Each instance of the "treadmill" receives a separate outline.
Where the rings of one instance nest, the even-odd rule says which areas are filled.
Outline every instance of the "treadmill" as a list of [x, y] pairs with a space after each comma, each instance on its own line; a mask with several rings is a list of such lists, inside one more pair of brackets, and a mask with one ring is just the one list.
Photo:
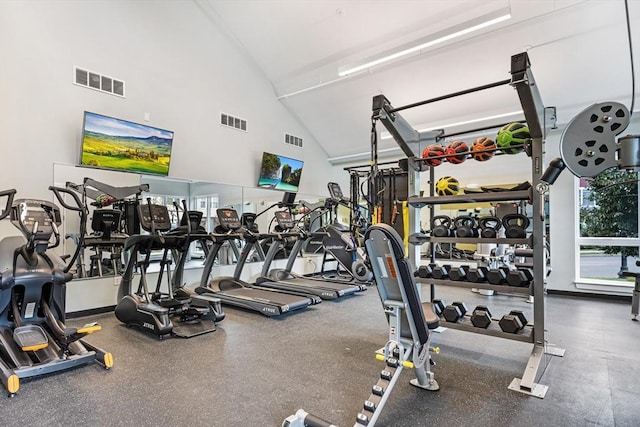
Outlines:
[[[260, 313], [268, 317], [280, 316], [286, 313], [306, 308], [311, 305], [321, 302], [319, 298], [311, 296], [304, 296], [300, 294], [283, 293], [250, 284], [240, 279], [242, 269], [251, 250], [261, 236], [242, 229], [242, 224], [235, 209], [221, 208], [216, 210], [220, 225], [216, 230], [220, 232], [210, 234], [213, 243], [206, 258], [200, 284], [195, 290], [200, 295], [213, 296], [220, 299], [223, 304], [242, 308]], [[236, 266], [233, 277], [220, 277], [210, 278], [211, 271], [220, 249], [225, 241], [242, 238], [243, 234], [247, 243], [244, 247]]]
[[[287, 209], [275, 212], [275, 218], [282, 233], [276, 233], [272, 244], [266, 255], [261, 275], [257, 281], [260, 286], [275, 290], [304, 292], [328, 300], [341, 298], [367, 289], [365, 284], [351, 283], [317, 277], [302, 276], [292, 272], [293, 265], [306, 240], [317, 233], [307, 233], [300, 231], [295, 231], [296, 225], [290, 211]], [[291, 252], [285, 269], [269, 269], [277, 251], [285, 238], [296, 235], [297, 239]]]

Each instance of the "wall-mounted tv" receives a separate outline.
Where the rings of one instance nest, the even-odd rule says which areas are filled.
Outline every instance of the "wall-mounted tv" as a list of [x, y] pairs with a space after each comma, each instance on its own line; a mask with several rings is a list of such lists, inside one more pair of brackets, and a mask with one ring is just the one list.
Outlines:
[[303, 161], [293, 159], [283, 156], [270, 153], [264, 152], [262, 158], [258, 183], [258, 187], [274, 189], [292, 192], [298, 191], [303, 165]]
[[173, 138], [173, 132], [98, 114], [90, 112], [84, 112], [84, 118], [80, 164], [84, 166], [132, 172], [161, 175], [168, 176]]

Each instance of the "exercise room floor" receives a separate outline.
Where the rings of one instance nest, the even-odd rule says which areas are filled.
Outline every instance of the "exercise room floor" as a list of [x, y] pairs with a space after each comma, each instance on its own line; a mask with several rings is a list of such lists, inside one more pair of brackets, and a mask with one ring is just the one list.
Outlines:
[[[225, 306], [226, 317], [216, 332], [186, 340], [174, 338], [161, 341], [120, 324], [111, 313], [69, 320], [72, 325], [98, 320], [104, 328], [87, 340], [115, 354], [115, 365], [109, 372], [94, 364], [44, 377], [22, 380], [18, 394], [10, 399], [0, 395], [0, 424], [4, 426], [133, 426], [280, 426], [284, 418], [301, 408], [344, 427], [353, 425], [357, 413], [384, 364], [374, 358], [374, 353], [387, 339], [387, 325], [375, 287], [340, 302], [325, 302], [313, 308], [279, 319], [271, 319]], [[547, 340], [567, 350], [564, 358], [552, 357], [540, 383], [550, 386], [545, 399], [530, 397], [506, 389], [514, 377], [521, 377], [533, 345], [450, 329], [434, 336], [433, 343], [441, 348], [434, 371], [441, 389], [434, 393], [409, 386], [413, 372], [405, 369], [379, 420], [379, 426], [507, 426], [640, 426], [640, 322], [630, 321], [630, 303], [547, 295]], [[439, 288], [438, 295], [447, 301], [464, 300], [471, 310], [477, 304], [487, 304], [496, 318], [512, 309], [523, 309], [531, 320], [530, 307], [523, 298], [504, 295], [482, 296], [463, 289]]]

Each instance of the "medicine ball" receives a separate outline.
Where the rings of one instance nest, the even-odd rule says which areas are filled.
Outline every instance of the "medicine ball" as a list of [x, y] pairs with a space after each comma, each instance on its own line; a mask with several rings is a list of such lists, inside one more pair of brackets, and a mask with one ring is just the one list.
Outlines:
[[439, 144], [431, 144], [424, 149], [422, 155], [423, 160], [426, 165], [434, 167], [439, 165], [443, 162], [443, 158], [430, 159], [432, 157], [445, 156], [445, 151], [443, 147]]
[[494, 152], [486, 152], [482, 150], [495, 149], [496, 145], [495, 141], [488, 137], [480, 137], [475, 140], [471, 146], [472, 156], [476, 161], [486, 161], [490, 159], [494, 156]]
[[469, 151], [469, 147], [465, 142], [461, 141], [454, 141], [447, 145], [445, 149], [445, 153], [447, 161], [453, 164], [458, 164], [464, 162]]
[[531, 138], [528, 127], [522, 123], [515, 122], [506, 125], [500, 129], [496, 137], [497, 146], [506, 154], [515, 154], [523, 151], [523, 147], [513, 148], [508, 148], [514, 146], [521, 145], [529, 141]]
[[459, 184], [458, 180], [450, 176], [444, 176], [437, 181], [436, 186], [436, 191], [438, 195], [443, 196], [450, 195], [454, 195], [458, 194], [459, 188]]

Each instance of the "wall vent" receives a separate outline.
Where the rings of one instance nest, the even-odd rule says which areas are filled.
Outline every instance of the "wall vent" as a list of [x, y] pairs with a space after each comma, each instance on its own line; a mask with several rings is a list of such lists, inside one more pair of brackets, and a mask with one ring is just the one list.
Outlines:
[[94, 72], [84, 68], [74, 66], [74, 72], [73, 83], [77, 85], [96, 90], [121, 97], [125, 97], [125, 82], [121, 80]]
[[238, 118], [225, 113], [220, 113], [220, 124], [228, 127], [247, 132], [247, 121], [244, 119]]
[[288, 144], [300, 147], [304, 146], [303, 145], [303, 139], [299, 137], [285, 133], [285, 143]]

